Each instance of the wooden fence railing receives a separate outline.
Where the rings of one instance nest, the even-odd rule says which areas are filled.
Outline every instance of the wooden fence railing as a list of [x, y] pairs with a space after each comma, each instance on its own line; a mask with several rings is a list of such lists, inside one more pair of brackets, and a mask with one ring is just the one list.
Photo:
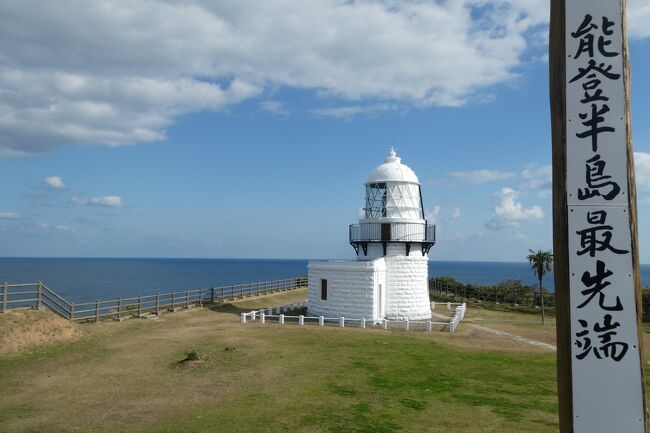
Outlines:
[[[540, 306], [540, 295], [537, 289], [533, 287], [521, 286], [512, 287], [495, 285], [491, 286], [484, 286], [451, 282], [441, 281], [437, 279], [429, 279], [429, 291], [436, 298], [440, 300], [462, 300], [466, 302], [479, 302], [532, 306]], [[555, 304], [555, 298], [554, 293], [549, 293], [545, 291], [544, 296], [545, 305], [549, 308], [554, 308]]]
[[73, 321], [86, 320], [96, 321], [106, 317], [118, 319], [134, 315], [138, 316], [148, 313], [160, 314], [163, 310], [174, 311], [178, 308], [189, 308], [194, 305], [212, 304], [242, 298], [307, 287], [307, 277], [295, 278], [188, 290], [157, 294], [80, 303], [71, 303], [57, 294], [42, 282], [22, 284], [13, 284], [3, 283], [0, 287], [0, 314], [11, 309], [33, 307], [38, 309], [45, 307], [65, 318]]

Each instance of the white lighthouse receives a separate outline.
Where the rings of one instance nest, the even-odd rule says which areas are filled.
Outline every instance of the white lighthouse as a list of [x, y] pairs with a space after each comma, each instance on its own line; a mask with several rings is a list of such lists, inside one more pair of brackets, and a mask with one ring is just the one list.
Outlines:
[[357, 261], [313, 261], [309, 263], [308, 312], [313, 316], [361, 318], [376, 321], [384, 319], [404, 319], [415, 320], [431, 318], [428, 290], [428, 252], [435, 242], [435, 226], [428, 224], [424, 217], [420, 184], [414, 172], [406, 166], [391, 148], [383, 163], [372, 170], [365, 184], [366, 194], [363, 219], [349, 227], [349, 240], [357, 255]]

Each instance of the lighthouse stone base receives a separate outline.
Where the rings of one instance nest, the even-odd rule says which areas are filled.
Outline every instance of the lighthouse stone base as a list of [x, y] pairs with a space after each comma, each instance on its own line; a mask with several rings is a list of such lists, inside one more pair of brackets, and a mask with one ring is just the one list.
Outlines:
[[389, 319], [431, 320], [431, 314], [428, 289], [428, 257], [418, 256], [397, 256], [385, 258], [387, 271], [386, 276], [388, 289], [386, 299], [385, 317]]
[[386, 277], [386, 265], [383, 257], [369, 261], [310, 261], [308, 267], [308, 315], [313, 316], [322, 316], [332, 318], [345, 317], [353, 319], [365, 318], [369, 320], [379, 320], [383, 318], [384, 292]]
[[[397, 320], [430, 320], [431, 316], [428, 288], [428, 257], [417, 250], [408, 255], [389, 255], [368, 260], [348, 261], [313, 261], [309, 263], [308, 270], [309, 283], [308, 292], [308, 314], [312, 316], [363, 318], [368, 320], [379, 321], [385, 318]], [[388, 254], [399, 251], [403, 246], [389, 245]]]

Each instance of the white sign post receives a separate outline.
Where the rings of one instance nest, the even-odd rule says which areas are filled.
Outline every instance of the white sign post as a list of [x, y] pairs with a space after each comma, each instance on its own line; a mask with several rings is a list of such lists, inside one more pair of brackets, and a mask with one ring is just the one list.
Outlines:
[[[554, 138], [554, 226], [554, 248], [556, 252], [556, 268], [568, 265], [568, 270], [556, 275], [556, 289], [560, 298], [558, 312], [558, 346], [565, 345], [558, 352], [559, 392], [572, 395], [560, 395], [560, 405], [570, 403], [570, 410], [560, 409], [569, 419], [561, 420], [561, 431], [580, 433], [644, 433], [646, 429], [642, 359], [638, 319], [638, 253], [636, 249], [636, 206], [632, 154], [629, 136], [628, 67], [625, 27], [625, 0], [553, 0], [551, 33], [551, 88], [558, 86], [564, 95], [552, 95]], [[561, 374], [560, 367], [570, 355], [570, 384], [560, 382], [569, 380]], [[563, 77], [558, 76], [558, 61], [562, 66]]]

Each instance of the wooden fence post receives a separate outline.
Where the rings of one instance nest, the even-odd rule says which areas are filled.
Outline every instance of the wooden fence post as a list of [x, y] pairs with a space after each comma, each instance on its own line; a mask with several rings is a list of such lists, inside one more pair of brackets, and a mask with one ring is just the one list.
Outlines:
[[172, 291], [171, 294], [171, 311], [173, 312], [175, 308], [175, 292]]
[[225, 303], [225, 289], [223, 285], [221, 288], [221, 293], [222, 303]]
[[214, 287], [211, 287], [211, 291], [210, 302], [212, 304], [214, 304]]
[[6, 312], [7, 308], [7, 304], [8, 288], [8, 284], [9, 283], [5, 282], [3, 284], [3, 294], [2, 309], [2, 313]]
[[185, 308], [188, 309], [189, 309], [189, 290], [186, 290], [185, 293]]
[[95, 323], [97, 323], [99, 319], [99, 307], [100, 301], [98, 300], [96, 300], [95, 307]]
[[42, 299], [42, 282], [40, 281], [38, 281], [37, 286], [37, 310], [39, 310], [41, 309]]
[[158, 292], [156, 295], [156, 314], [157, 316], [161, 314], [159, 314], [160, 300], [160, 296]]
[[203, 307], [203, 289], [199, 289], [199, 306]]
[[117, 316], [118, 320], [121, 320], [122, 301], [122, 300], [121, 296], [120, 298], [119, 296], [117, 303]]

